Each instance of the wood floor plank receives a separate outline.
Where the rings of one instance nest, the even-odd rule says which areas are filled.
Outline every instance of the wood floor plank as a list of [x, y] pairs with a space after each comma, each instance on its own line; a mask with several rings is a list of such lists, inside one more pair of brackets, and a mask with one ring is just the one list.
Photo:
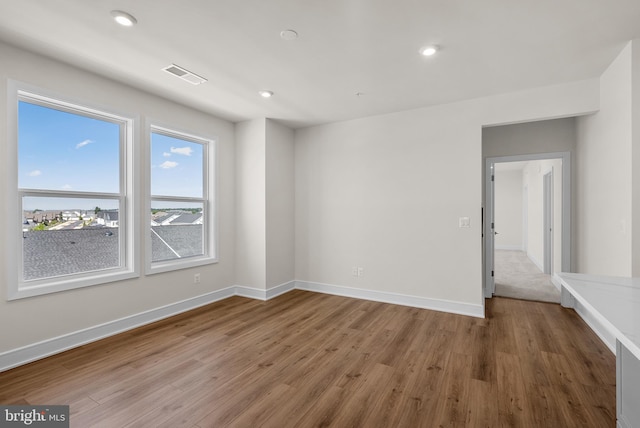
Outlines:
[[527, 394], [525, 403], [527, 411], [531, 418], [531, 425], [534, 427], [556, 427], [563, 426], [563, 419], [557, 405], [553, 402], [554, 398], [549, 392], [549, 386], [544, 384], [530, 383], [526, 383], [525, 388]]
[[548, 370], [541, 358], [537, 357], [541, 351], [536, 341], [535, 336], [527, 326], [517, 325], [515, 329], [516, 333], [516, 341], [518, 349], [518, 355], [530, 355], [532, 358], [521, 358], [520, 361], [524, 381], [531, 384], [546, 386], [550, 384]]
[[403, 427], [607, 427], [615, 427], [615, 357], [574, 312], [553, 304], [495, 298], [487, 301], [485, 319], [295, 290], [266, 302], [234, 297], [17, 368], [0, 373], [0, 404], [70, 404], [72, 427], [181, 427], [194, 428], [258, 426], [283, 428], [308, 426]]
[[439, 405], [436, 411], [435, 419], [437, 426], [448, 427], [464, 427], [468, 425], [469, 392], [471, 376], [471, 356], [463, 354], [452, 353], [447, 366], [448, 374], [443, 381], [439, 397]]
[[384, 393], [387, 389], [394, 370], [387, 365], [378, 363], [373, 365], [370, 369], [365, 371], [357, 384], [352, 387], [347, 398], [343, 402], [342, 410], [336, 417], [333, 425], [345, 427], [350, 426], [375, 426], [381, 418], [380, 414], [384, 407]]
[[530, 416], [526, 405], [527, 397], [519, 357], [516, 355], [499, 352], [497, 355], [497, 387], [498, 395], [496, 400], [498, 405], [500, 422], [500, 426], [519, 427], [530, 426]]
[[427, 361], [423, 354], [412, 350], [394, 370], [386, 388], [386, 393], [381, 394], [382, 397], [380, 406], [377, 410], [376, 419], [370, 418], [370, 423], [374, 425], [385, 426], [400, 426], [398, 420], [405, 412], [404, 408], [406, 404], [408, 395], [410, 392], [412, 379], [416, 379]]
[[469, 400], [467, 426], [481, 428], [494, 428], [499, 420], [499, 414], [497, 402], [497, 383], [480, 380], [473, 378], [469, 384]]
[[472, 364], [471, 377], [474, 379], [489, 382], [495, 382], [496, 378], [496, 362], [495, 339], [491, 333], [490, 327], [477, 325], [473, 327], [473, 335], [468, 345], [472, 359]]
[[332, 386], [324, 392], [312, 406], [308, 406], [307, 410], [303, 413], [302, 417], [293, 424], [287, 426], [296, 427], [325, 427], [336, 426], [334, 422], [336, 417], [340, 414], [340, 410], [344, 401], [348, 396], [348, 392], [344, 389], [336, 386]]

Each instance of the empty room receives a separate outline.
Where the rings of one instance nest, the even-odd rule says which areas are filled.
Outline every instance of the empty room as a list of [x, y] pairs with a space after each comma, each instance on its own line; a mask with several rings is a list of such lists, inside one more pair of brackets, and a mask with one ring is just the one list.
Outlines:
[[[0, 0], [0, 193], [2, 197], [0, 244], [0, 426], [177, 427], [640, 427], [640, 62], [640, 2], [593, 0], [578, 2], [363, 1], [216, 0], [168, 1]], [[533, 278], [542, 278], [544, 293], [533, 287]]]

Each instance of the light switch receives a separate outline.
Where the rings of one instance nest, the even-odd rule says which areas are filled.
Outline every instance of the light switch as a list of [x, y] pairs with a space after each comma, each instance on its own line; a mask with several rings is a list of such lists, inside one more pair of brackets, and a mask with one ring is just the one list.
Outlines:
[[460, 217], [459, 220], [459, 227], [462, 228], [469, 228], [470, 226], [470, 218], [468, 217]]

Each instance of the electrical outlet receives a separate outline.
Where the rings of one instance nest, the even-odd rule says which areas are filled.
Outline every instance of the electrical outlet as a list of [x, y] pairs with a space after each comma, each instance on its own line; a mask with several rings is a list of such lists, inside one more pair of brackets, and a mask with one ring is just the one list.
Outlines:
[[364, 274], [364, 268], [360, 267], [358, 267], [357, 274], [358, 277], [362, 277]]
[[353, 266], [352, 269], [352, 276], [356, 277], [358, 276], [359, 268], [355, 266]]
[[193, 282], [195, 284], [199, 284], [201, 282], [201, 278], [200, 273], [196, 273], [195, 275], [194, 273]]

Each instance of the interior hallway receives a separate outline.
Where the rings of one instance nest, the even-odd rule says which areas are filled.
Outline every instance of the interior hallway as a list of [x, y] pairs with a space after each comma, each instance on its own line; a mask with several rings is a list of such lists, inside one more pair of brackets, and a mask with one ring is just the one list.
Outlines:
[[495, 295], [498, 296], [537, 301], [560, 303], [560, 292], [553, 284], [551, 280], [551, 276], [542, 272], [527, 256], [525, 252], [514, 250], [495, 250], [494, 260], [495, 284]]

